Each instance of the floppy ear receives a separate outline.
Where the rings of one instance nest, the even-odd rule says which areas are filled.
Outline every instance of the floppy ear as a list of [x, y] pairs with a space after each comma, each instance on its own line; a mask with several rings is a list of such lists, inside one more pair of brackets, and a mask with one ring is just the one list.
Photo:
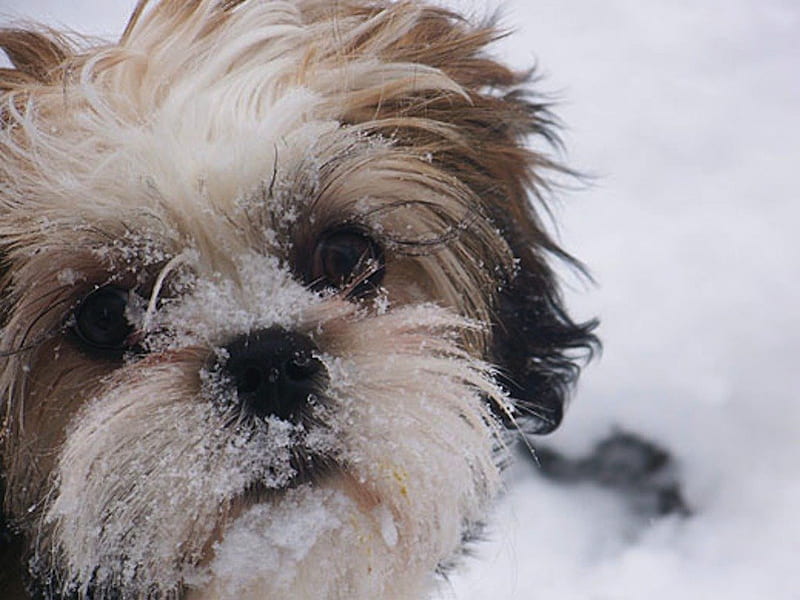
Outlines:
[[58, 69], [70, 55], [69, 43], [63, 35], [51, 30], [0, 29], [0, 48], [12, 63], [13, 68], [0, 68], [0, 92], [38, 83], [46, 84], [55, 82], [62, 74]]
[[[8, 57], [15, 68], [0, 68], [0, 128], [6, 127], [8, 117], [5, 93], [37, 81], [45, 76], [45, 64], [52, 64], [56, 57], [40, 56], [41, 60], [36, 61], [36, 56], [46, 47], [52, 48], [54, 53], [55, 46], [44, 42], [44, 36], [16, 30], [0, 30], [0, 48]], [[23, 596], [19, 573], [21, 548], [19, 539], [5, 515], [5, 471], [2, 451], [5, 433], [6, 405], [7, 398], [4, 390], [0, 389], [0, 588], [14, 598]], [[2, 235], [3, 226], [8, 216], [4, 198], [0, 197], [0, 353], [4, 350], [2, 336], [8, 314], [6, 299], [9, 286], [8, 267]], [[2, 354], [0, 354], [0, 372], [2, 371]], [[3, 177], [0, 173], [0, 183]]]
[[[7, 399], [4, 389], [0, 388], [0, 589], [4, 590], [12, 598], [23, 598], [20, 570], [21, 542], [5, 513], [5, 472], [3, 456], [7, 409], [6, 405]], [[2, 341], [2, 336], [8, 311], [6, 303], [6, 298], [8, 286], [8, 266], [5, 259], [2, 239], [0, 236], [0, 374], [2, 373], [3, 363], [2, 352], [4, 348]], [[2, 224], [3, 214], [0, 207], [0, 224]]]
[[517, 410], [516, 423], [511, 423], [508, 415], [501, 415], [508, 427], [519, 426], [525, 434], [544, 434], [553, 431], [561, 422], [568, 393], [580, 372], [580, 364], [590, 358], [599, 345], [599, 339], [592, 333], [598, 322], [574, 323], [564, 308], [553, 272], [543, 256], [537, 254], [537, 250], [519, 242], [512, 245], [519, 260], [520, 267], [514, 278], [500, 294], [494, 326], [493, 349], [494, 360], [501, 370], [500, 381], [507, 388]]
[[[573, 323], [564, 308], [550, 260], [562, 259], [581, 269], [579, 265], [553, 241], [537, 217], [531, 196], [542, 203], [541, 191], [547, 188], [547, 173], [568, 171], [543, 154], [529, 150], [526, 145], [531, 138], [558, 145], [547, 106], [527, 91], [534, 73], [517, 73], [483, 53], [486, 47], [503, 35], [491, 21], [475, 27], [442, 9], [425, 9], [413, 27], [383, 50], [386, 60], [412, 60], [437, 68], [460, 86], [466, 96], [444, 92], [414, 92], [395, 98], [382, 88], [379, 101], [353, 112], [346, 120], [359, 123], [372, 118], [372, 128], [401, 144], [419, 147], [430, 146], [435, 165], [469, 187], [507, 241], [517, 263], [514, 272], [506, 273], [496, 300], [490, 357], [500, 369], [500, 378], [513, 399], [520, 415], [500, 415], [511, 429], [520, 425], [524, 433], [547, 433], [560, 424], [568, 390], [579, 374], [581, 361], [591, 356], [600, 343], [592, 332], [597, 322]], [[448, 127], [419, 127], [422, 121], [444, 124]], [[394, 118], [398, 115], [409, 117], [405, 127]]]
[[[12, 112], [11, 103], [19, 110], [23, 108], [31, 90], [59, 81], [65, 72], [62, 67], [69, 54], [69, 44], [67, 40], [55, 32], [18, 29], [0, 29], [0, 54], [5, 53], [13, 68], [0, 68], [0, 129], [9, 127]], [[27, 598], [23, 582], [23, 543], [15, 528], [12, 520], [5, 515], [6, 502], [4, 453], [8, 397], [5, 390], [0, 387], [0, 588], [3, 598]], [[8, 173], [2, 168], [5, 155], [0, 147], [0, 376], [5, 363], [2, 352], [7, 349], [1, 340], [9, 312], [8, 297], [11, 284], [10, 267], [7, 258], [7, 240], [2, 239], [10, 218], [9, 209], [12, 199], [4, 196], [2, 183]]]
[[[512, 419], [509, 415], [500, 415], [509, 428], [520, 427], [525, 434], [543, 434], [551, 432], [560, 424], [570, 389], [579, 376], [581, 368], [601, 346], [599, 339], [593, 332], [599, 323], [595, 320], [582, 323], [573, 322], [566, 310], [551, 262], [555, 259], [586, 275], [586, 269], [555, 242], [539, 219], [536, 208], [547, 212], [543, 191], [548, 189], [547, 174], [555, 172], [575, 177], [573, 172], [542, 154], [525, 149], [524, 143], [530, 137], [542, 139], [557, 147], [559, 143], [548, 107], [520, 88], [513, 89], [500, 99], [506, 110], [505, 119], [515, 124], [506, 133], [504, 152], [498, 154], [492, 169], [501, 195], [487, 204], [488, 211], [512, 250], [517, 267], [499, 294], [493, 324], [492, 357], [500, 370], [499, 379], [510, 394], [517, 412]], [[530, 84], [531, 74], [516, 76], [515, 85]]]
[[[11, 598], [24, 598], [22, 580], [20, 558], [22, 554], [21, 541], [19, 537], [8, 524], [0, 510], [0, 588]], [[3, 483], [0, 478], [0, 494], [4, 494]]]

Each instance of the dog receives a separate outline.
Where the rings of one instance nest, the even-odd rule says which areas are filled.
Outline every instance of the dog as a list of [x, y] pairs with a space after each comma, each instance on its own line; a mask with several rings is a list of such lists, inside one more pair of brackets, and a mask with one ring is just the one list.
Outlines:
[[501, 487], [501, 471], [516, 432], [545, 434], [559, 425], [572, 385], [597, 343], [593, 322], [577, 323], [568, 316], [553, 269], [556, 259], [579, 265], [541, 225], [551, 176], [568, 171], [546, 152], [529, 149], [529, 139], [558, 144], [548, 104], [528, 89], [533, 76], [515, 72], [490, 56], [486, 48], [503, 34], [493, 23], [476, 24], [447, 10], [411, 0], [140, 0], [118, 44], [101, 44], [34, 27], [1, 30], [0, 43], [13, 66], [0, 71], [0, 399], [2, 408], [0, 570], [5, 599], [390, 599], [427, 597], [478, 531]]

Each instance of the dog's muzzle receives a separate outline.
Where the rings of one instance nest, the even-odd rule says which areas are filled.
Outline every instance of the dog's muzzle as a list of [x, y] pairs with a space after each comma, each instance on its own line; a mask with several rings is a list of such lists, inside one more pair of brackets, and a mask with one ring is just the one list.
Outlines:
[[262, 418], [273, 416], [293, 422], [299, 421], [304, 411], [324, 389], [328, 381], [328, 371], [317, 357], [319, 350], [310, 338], [304, 335], [275, 327], [243, 335], [235, 339], [224, 348], [226, 356], [218, 362], [219, 371], [227, 377], [236, 390], [241, 409], [250, 414]]

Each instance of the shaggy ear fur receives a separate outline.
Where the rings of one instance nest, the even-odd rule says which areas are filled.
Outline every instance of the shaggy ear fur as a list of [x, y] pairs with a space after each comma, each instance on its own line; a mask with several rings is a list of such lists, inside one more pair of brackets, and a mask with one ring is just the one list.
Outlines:
[[[485, 214], [505, 236], [517, 264], [517, 269], [506, 274], [506, 284], [500, 292], [495, 310], [491, 355], [519, 413], [515, 416], [500, 414], [509, 428], [522, 428], [525, 433], [547, 433], [559, 426], [569, 388], [579, 375], [581, 362], [589, 359], [600, 344], [593, 332], [597, 322], [575, 324], [565, 311], [550, 260], [562, 260], [582, 271], [581, 266], [555, 243], [539, 220], [532, 199], [544, 207], [543, 192], [547, 190], [548, 173], [571, 173], [544, 154], [526, 149], [532, 137], [557, 147], [558, 141], [548, 106], [529, 93], [533, 73], [517, 73], [484, 54], [485, 47], [505, 35], [491, 22], [475, 29], [455, 15], [439, 9], [427, 9], [423, 18], [402, 38], [388, 49], [388, 59], [416, 61], [440, 69], [462, 88], [465, 94], [418, 94], [412, 97], [382, 98], [380, 102], [350, 113], [346, 120], [354, 122], [370, 121], [370, 129], [415, 149], [430, 148], [433, 164], [468, 186], [479, 200]], [[407, 118], [400, 123], [397, 114]]]
[[0, 29], [0, 47], [11, 62], [14, 68], [0, 68], [0, 90], [5, 91], [37, 83], [44, 84], [52, 83], [70, 54], [68, 41], [61, 35], [54, 31], [41, 32], [21, 29]]
[[[0, 49], [6, 53], [15, 68], [0, 68], [0, 91], [8, 91], [23, 85], [42, 80], [45, 70], [57, 60], [51, 53], [51, 59], [44, 56], [37, 57], [37, 47], [54, 49], [53, 45], [44, 36], [11, 30], [0, 30]], [[20, 541], [4, 515], [5, 489], [3, 458], [0, 454], [0, 590], [3, 590], [4, 598], [15, 599], [24, 597], [21, 579], [19, 558], [21, 554]], [[5, 302], [8, 285], [8, 267], [4, 253], [2, 238], [0, 238], [0, 332], [2, 332], [8, 311]], [[3, 437], [5, 429], [5, 398], [0, 398], [0, 441]], [[0, 197], [0, 226], [2, 226], [5, 210]], [[4, 114], [8, 107], [0, 106], [0, 126], [3, 126]], [[0, 338], [0, 353], [5, 349]]]
[[[521, 260], [521, 268], [511, 285], [502, 292], [498, 308], [494, 344], [494, 354], [497, 362], [504, 370], [500, 376], [513, 399], [519, 415], [515, 423], [505, 423], [509, 426], [517, 425], [527, 434], [543, 434], [551, 432], [560, 424], [569, 390], [579, 375], [581, 362], [588, 360], [599, 346], [598, 338], [592, 333], [597, 324], [595, 320], [580, 324], [573, 322], [564, 310], [549, 267], [530, 251]], [[507, 415], [501, 415], [509, 422]]]
[[[551, 261], [559, 260], [585, 274], [585, 268], [558, 245], [546, 231], [537, 215], [534, 202], [544, 207], [543, 191], [547, 191], [548, 184], [544, 174], [550, 171], [575, 174], [547, 158], [521, 151], [506, 157], [510, 164], [499, 177], [506, 201], [491, 204], [493, 218], [506, 238], [517, 262], [517, 270], [500, 294], [494, 321], [493, 355], [501, 370], [500, 377], [513, 399], [517, 414], [513, 419], [507, 415], [501, 415], [508, 427], [520, 427], [525, 434], [547, 434], [559, 426], [570, 389], [579, 376], [582, 363], [587, 362], [600, 347], [600, 341], [593, 333], [598, 324], [597, 320], [575, 323], [566, 312]], [[527, 99], [524, 93], [513, 91], [502, 98], [521, 116], [514, 135], [518, 144], [520, 135], [537, 136], [557, 146], [558, 142], [547, 106]], [[518, 79], [518, 83], [528, 82], [529, 74]]]
[[[24, 598], [21, 569], [19, 558], [22, 552], [20, 540], [11, 524], [5, 516], [5, 473], [2, 454], [0, 452], [0, 590], [3, 590], [3, 598], [11, 600]], [[2, 332], [7, 311], [5, 304], [5, 293], [8, 286], [7, 267], [3, 253], [2, 240], [0, 240], [0, 332]], [[5, 398], [0, 398], [0, 448], [5, 434], [5, 425], [6, 403]], [[0, 339], [0, 352], [3, 351], [2, 339]]]
[[[3, 592], [3, 599], [13, 600], [17, 598], [24, 598], [20, 560], [22, 551], [19, 537], [15, 533], [6, 521], [1, 510], [0, 513], [0, 588]], [[0, 494], [4, 495], [4, 485], [0, 478]]]

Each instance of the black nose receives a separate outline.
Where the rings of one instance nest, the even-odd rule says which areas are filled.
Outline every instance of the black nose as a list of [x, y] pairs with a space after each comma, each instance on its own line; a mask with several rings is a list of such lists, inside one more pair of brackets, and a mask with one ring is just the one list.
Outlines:
[[315, 356], [318, 350], [312, 341], [306, 336], [275, 327], [239, 337], [225, 347], [228, 355], [223, 368], [234, 384], [238, 393], [238, 397], [244, 409], [260, 417], [273, 415], [283, 419], [295, 421], [299, 419], [303, 409], [324, 387], [327, 381], [327, 372], [324, 366]]

